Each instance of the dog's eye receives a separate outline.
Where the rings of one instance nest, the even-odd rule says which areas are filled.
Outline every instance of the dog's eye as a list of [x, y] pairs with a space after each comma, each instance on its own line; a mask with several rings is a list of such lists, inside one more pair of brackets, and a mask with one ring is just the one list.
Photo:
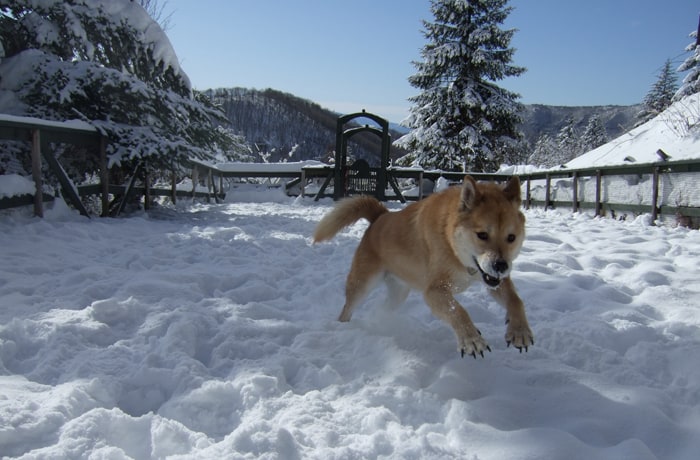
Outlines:
[[507, 241], [510, 243], [514, 242], [516, 240], [516, 236], [513, 234], [509, 234], [507, 237]]
[[484, 240], [484, 241], [488, 240], [488, 233], [486, 232], [477, 232], [477, 236], [480, 240]]

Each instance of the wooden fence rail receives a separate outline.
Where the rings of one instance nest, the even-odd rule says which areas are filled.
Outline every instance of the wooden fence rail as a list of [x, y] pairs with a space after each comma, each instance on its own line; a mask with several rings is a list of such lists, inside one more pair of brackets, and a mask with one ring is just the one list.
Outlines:
[[[670, 178], [685, 173], [689, 173], [694, 177], [683, 186], [690, 191], [689, 195], [700, 195], [700, 159], [672, 162], [660, 162], [644, 164], [586, 168], [571, 170], [545, 171], [518, 175], [525, 184], [526, 190], [524, 201], [526, 207], [535, 206], [542, 206], [546, 209], [551, 208], [569, 208], [575, 212], [584, 209], [594, 210], [596, 216], [601, 216], [607, 213], [631, 212], [636, 214], [649, 213], [654, 221], [661, 215], [679, 215], [695, 218], [700, 217], [700, 199], [686, 204], [663, 202], [660, 194], [662, 177]], [[646, 176], [650, 182], [649, 195], [638, 197], [639, 203], [612, 201], [605, 198], [602, 189], [606, 178], [635, 178], [641, 180]], [[552, 198], [552, 179], [563, 179], [571, 181], [571, 200], [556, 200]], [[592, 200], [586, 200], [580, 196], [581, 182], [584, 178], [594, 181], [595, 192]], [[544, 181], [545, 194], [544, 199], [534, 199], [531, 192], [533, 183]]]
[[[36, 193], [0, 199], [0, 209], [34, 204], [35, 214], [40, 216], [43, 212], [43, 202], [53, 200], [52, 196], [44, 196], [40, 171], [42, 158], [59, 179], [64, 195], [69, 202], [84, 215], [89, 215], [80, 197], [91, 195], [101, 196], [102, 215], [108, 215], [109, 196], [123, 195], [121, 207], [132, 194], [146, 196], [146, 205], [152, 196], [169, 196], [174, 201], [179, 197], [192, 197], [219, 200], [224, 198], [223, 178], [288, 178], [285, 187], [288, 191], [298, 185], [301, 195], [319, 198], [332, 195], [323, 193], [333, 179], [333, 167], [325, 165], [294, 166], [244, 164], [224, 169], [198, 162], [191, 162], [193, 187], [191, 191], [177, 190], [174, 176], [170, 188], [151, 188], [147, 177], [143, 182], [146, 186], [138, 186], [134, 178], [126, 185], [114, 185], [108, 183], [106, 157], [106, 139], [90, 126], [0, 115], [0, 138], [30, 142]], [[594, 210], [596, 216], [628, 212], [637, 214], [649, 213], [654, 221], [661, 216], [681, 216], [697, 219], [700, 215], [700, 160], [681, 161], [572, 169], [549, 170], [519, 175], [525, 189], [524, 207], [568, 208], [575, 212], [584, 209]], [[100, 183], [75, 187], [69, 179], [49, 148], [49, 144], [62, 142], [86, 146], [97, 152], [100, 165]], [[422, 170], [418, 168], [388, 168], [389, 182], [396, 184], [397, 179], [412, 179], [419, 184], [419, 196], [405, 198], [400, 190], [392, 199], [422, 199], [422, 183], [424, 179], [436, 180], [441, 177], [457, 182], [462, 180], [464, 173]], [[507, 174], [469, 173], [478, 180], [505, 181], [511, 176]], [[306, 194], [307, 183], [314, 180], [324, 181], [322, 186], [316, 194]], [[616, 198], [611, 191], [615, 182], [632, 184]], [[196, 189], [200, 176], [207, 182], [207, 192]], [[629, 199], [635, 192], [638, 198], [636, 204]], [[592, 183], [594, 192], [589, 192]]]
[[[592, 210], [597, 216], [618, 214], [630, 212], [636, 214], [649, 213], [654, 221], [661, 216], [683, 216], [696, 219], [700, 217], [700, 203], [694, 202], [672, 204], [661, 200], [660, 192], [662, 178], [682, 173], [691, 173], [695, 181], [686, 186], [696, 191], [700, 189], [700, 160], [603, 167], [571, 170], [567, 169], [544, 171], [519, 175], [524, 188], [524, 204], [526, 208], [540, 206], [546, 209], [567, 208], [575, 212], [582, 210]], [[303, 168], [295, 171], [263, 170], [228, 171], [224, 174], [215, 169], [200, 165], [193, 170], [194, 183], [198, 182], [198, 177], [206, 177], [208, 192], [199, 191], [193, 186], [192, 190], [175, 190], [174, 185], [168, 188], [151, 188], [135, 185], [133, 181], [130, 186], [108, 184], [105, 191], [104, 183], [76, 187], [79, 196], [111, 194], [116, 195], [134, 194], [144, 196], [168, 196], [172, 198], [201, 198], [219, 200], [224, 198], [223, 177], [249, 178], [254, 177], [276, 177], [289, 179], [285, 187], [299, 186], [302, 194], [319, 198], [317, 194], [306, 194], [305, 188], [309, 180], [332, 180], [332, 167]], [[603, 185], [609, 178], [649, 178], [649, 196], [636, 203], [609, 200], [603, 192]], [[415, 169], [394, 170], [395, 177], [405, 179], [415, 179], [419, 184], [422, 179], [436, 180], [441, 177], [459, 183], [465, 174], [460, 172], [426, 171]], [[0, 209], [36, 203], [36, 196], [26, 195], [0, 199]], [[507, 174], [471, 173], [477, 180], [506, 181], [511, 176]], [[571, 195], [568, 199], [558, 199], [553, 196], [563, 181], [568, 182]], [[583, 181], [593, 181], [595, 191], [591, 200], [580, 192]], [[539, 187], [542, 197], [538, 198], [534, 196], [533, 187]], [[51, 196], [43, 197], [42, 201], [52, 200]]]

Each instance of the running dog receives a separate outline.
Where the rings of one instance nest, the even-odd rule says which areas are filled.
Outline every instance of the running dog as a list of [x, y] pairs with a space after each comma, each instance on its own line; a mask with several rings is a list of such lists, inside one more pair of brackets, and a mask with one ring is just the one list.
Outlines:
[[397, 306], [405, 301], [411, 288], [422, 291], [424, 299], [434, 315], [449, 324], [455, 332], [461, 357], [483, 355], [492, 350], [454, 295], [465, 290], [475, 281], [484, 281], [493, 297], [506, 309], [506, 342], [523, 352], [535, 343], [526, 316], [524, 306], [510, 277], [513, 261], [519, 253], [525, 234], [525, 217], [520, 211], [521, 200], [520, 181], [514, 175], [504, 187], [494, 183], [478, 183], [470, 176], [466, 176], [461, 187], [451, 187], [393, 213], [373, 197], [361, 196], [343, 200], [319, 222], [314, 235], [314, 242], [329, 240], [344, 228], [363, 218], [371, 222], [355, 253], [346, 284], [346, 301], [339, 318], [343, 323], [350, 320], [353, 310], [382, 279], [388, 287], [388, 304]]

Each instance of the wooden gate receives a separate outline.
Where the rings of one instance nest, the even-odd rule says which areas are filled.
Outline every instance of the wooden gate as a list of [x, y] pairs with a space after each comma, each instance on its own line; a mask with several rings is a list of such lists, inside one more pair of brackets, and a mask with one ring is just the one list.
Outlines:
[[[343, 197], [355, 194], [371, 194], [381, 200], [385, 200], [385, 192], [388, 181], [387, 170], [390, 160], [389, 156], [391, 140], [388, 121], [376, 115], [367, 112], [363, 111], [339, 117], [337, 124], [336, 137], [334, 184], [334, 199], [338, 200]], [[380, 162], [378, 167], [373, 167], [364, 159], [357, 160], [350, 165], [347, 164], [347, 140], [356, 134], [367, 131], [373, 133], [381, 138]], [[367, 125], [345, 129], [345, 125], [358, 118], [367, 118], [375, 122], [379, 127]]]

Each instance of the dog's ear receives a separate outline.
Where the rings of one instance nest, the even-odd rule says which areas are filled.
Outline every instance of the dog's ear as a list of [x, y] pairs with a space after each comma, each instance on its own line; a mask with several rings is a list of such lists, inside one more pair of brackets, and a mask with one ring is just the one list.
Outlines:
[[474, 207], [476, 203], [479, 198], [480, 192], [478, 191], [476, 182], [470, 175], [466, 175], [464, 179], [461, 192], [460, 209], [462, 211], [470, 211]]
[[520, 206], [522, 201], [521, 196], [521, 188], [520, 181], [518, 176], [511, 176], [508, 182], [504, 188], [504, 194], [508, 200], [514, 203], [515, 205]]

